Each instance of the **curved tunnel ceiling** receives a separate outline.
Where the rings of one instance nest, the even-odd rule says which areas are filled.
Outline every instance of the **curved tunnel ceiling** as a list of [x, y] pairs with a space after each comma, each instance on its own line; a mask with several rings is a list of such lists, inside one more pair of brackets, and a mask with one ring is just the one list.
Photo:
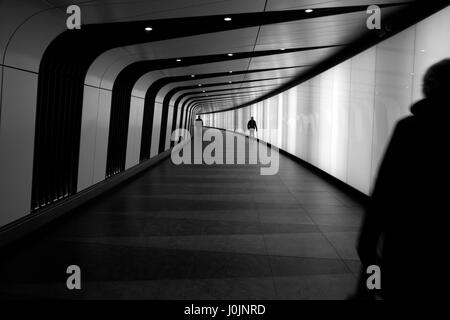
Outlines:
[[[79, 2], [83, 14], [84, 24], [80, 30], [67, 31], [58, 36], [47, 49], [40, 67], [45, 69], [46, 60], [56, 61], [68, 68], [77, 64], [76, 74], [85, 74], [92, 63], [103, 53], [114, 48], [123, 48], [136, 62], [125, 67], [113, 82], [115, 87], [121, 87], [126, 80], [131, 87], [136, 81], [135, 77], [141, 72], [139, 77], [152, 69], [165, 69], [191, 65], [197, 63], [188, 60], [211, 57], [203, 63], [211, 63], [224, 59], [219, 55], [226, 55], [231, 60], [248, 58], [247, 70], [259, 64], [292, 65], [292, 61], [301, 61], [301, 55], [289, 56], [293, 49], [312, 48], [325, 49], [329, 46], [348, 44], [355, 35], [362, 33], [366, 15], [367, 1], [326, 1], [326, 7], [318, 7], [322, 2], [304, 4], [306, 8], [314, 8], [313, 12], [306, 12], [304, 8], [286, 9], [292, 7], [293, 1], [265, 1], [250, 1], [245, 5], [240, 2], [232, 2], [230, 14], [226, 14], [232, 21], [224, 21], [224, 14], [215, 15], [215, 9], [208, 13], [208, 5], [203, 1], [170, 1], [166, 4], [158, 2], [158, 12], [152, 13], [152, 5], [141, 2]], [[196, 8], [204, 16], [179, 17], [170, 15], [171, 10], [183, 7]], [[217, 33], [224, 33], [224, 42], [220, 49], [227, 50], [216, 54], [217, 56], [202, 54], [209, 51], [209, 47], [215, 47], [214, 42], [218, 37]], [[258, 56], [251, 52], [276, 51], [281, 56], [268, 59], [254, 59]], [[381, 1], [380, 6], [392, 11], [404, 6], [404, 2]], [[306, 63], [315, 64], [325, 57], [316, 52]], [[149, 17], [158, 19], [142, 20], [146, 15], [134, 12], [139, 6], [144, 13], [149, 12]], [[181, 44], [185, 52], [173, 54], [173, 49], [181, 48], [173, 43]], [[249, 54], [240, 54], [239, 48], [245, 48]], [[238, 30], [242, 36], [237, 37], [233, 30]], [[54, 4], [63, 7], [60, 1], [53, 1]], [[190, 53], [188, 58], [182, 58], [186, 51]], [[159, 56], [170, 57], [164, 62]], [[109, 12], [120, 12], [120, 17]], [[153, 31], [144, 31], [150, 25]], [[204, 42], [196, 42], [196, 37]]]

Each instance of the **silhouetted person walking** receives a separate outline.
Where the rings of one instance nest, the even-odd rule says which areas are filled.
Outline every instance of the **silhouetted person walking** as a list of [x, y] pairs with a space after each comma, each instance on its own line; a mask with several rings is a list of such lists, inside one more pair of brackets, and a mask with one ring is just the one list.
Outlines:
[[203, 125], [203, 121], [200, 117], [200, 115], [198, 115], [196, 121], [195, 119], [195, 124], [198, 125], [202, 126]]
[[379, 293], [384, 299], [426, 299], [443, 298], [442, 291], [447, 289], [446, 263], [448, 248], [447, 234], [449, 227], [446, 221], [450, 199], [448, 190], [449, 176], [449, 150], [450, 70], [450, 59], [446, 59], [428, 68], [423, 80], [423, 91], [426, 98], [414, 104], [411, 108], [412, 115], [400, 120], [396, 126], [380, 167], [368, 208], [361, 230], [357, 248], [363, 267], [359, 289], [360, 297], [369, 292], [366, 288], [366, 268], [370, 265], [379, 265], [381, 272], [381, 289]]
[[253, 117], [252, 115], [251, 118], [248, 122], [247, 125], [247, 127], [250, 133], [250, 137], [255, 137], [255, 129], [257, 132], [257, 126], [256, 122]]

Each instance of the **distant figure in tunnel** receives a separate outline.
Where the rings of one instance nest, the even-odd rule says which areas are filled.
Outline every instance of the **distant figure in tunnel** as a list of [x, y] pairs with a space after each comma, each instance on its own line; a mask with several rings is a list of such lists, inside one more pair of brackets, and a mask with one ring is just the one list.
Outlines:
[[255, 129], [256, 131], [258, 130], [257, 127], [256, 121], [255, 121], [253, 116], [250, 117], [252, 118], [248, 121], [247, 126], [248, 129], [250, 133], [250, 137], [255, 137]]
[[195, 125], [203, 126], [203, 121], [200, 117], [200, 115], [197, 115], [197, 119], [195, 121]]
[[[446, 265], [444, 261], [448, 251], [448, 240], [449, 226], [446, 222], [450, 200], [448, 189], [450, 163], [448, 153], [449, 144], [450, 100], [450, 59], [445, 59], [431, 66], [425, 74], [422, 87], [425, 98], [415, 103], [411, 108], [412, 115], [401, 120], [397, 123], [381, 164], [359, 236], [357, 250], [362, 263], [362, 269], [357, 291], [354, 298], [366, 299], [375, 297], [375, 293], [385, 299], [433, 299], [442, 297], [440, 292], [448, 283]], [[382, 285], [380, 290], [367, 290], [367, 281], [370, 276], [366, 271], [369, 265], [379, 265]]]

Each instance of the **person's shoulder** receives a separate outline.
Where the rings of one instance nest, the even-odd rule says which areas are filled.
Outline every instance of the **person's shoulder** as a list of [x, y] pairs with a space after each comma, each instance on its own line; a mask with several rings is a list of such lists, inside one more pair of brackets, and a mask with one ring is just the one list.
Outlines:
[[409, 115], [399, 120], [396, 124], [394, 128], [394, 134], [405, 134], [407, 135], [417, 129], [417, 117], [413, 115]]
[[401, 118], [397, 123], [398, 126], [407, 126], [411, 124], [417, 122], [414, 120], [416, 120], [414, 115], [408, 115], [408, 116]]
[[397, 127], [404, 128], [405, 128], [416, 125], [417, 121], [417, 117], [413, 115], [408, 115], [408, 116], [401, 118], [397, 123]]

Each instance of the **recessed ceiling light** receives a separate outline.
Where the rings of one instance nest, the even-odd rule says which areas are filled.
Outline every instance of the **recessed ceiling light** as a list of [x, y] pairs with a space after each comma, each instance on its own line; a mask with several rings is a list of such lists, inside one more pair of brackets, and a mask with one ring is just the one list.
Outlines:
[[286, 49], [284, 48], [280, 48], [281, 51], [284, 51]]
[[203, 94], [205, 91], [206, 90], [202, 90]]
[[310, 13], [313, 12], [313, 9], [306, 9], [305, 11], [306, 13]]
[[229, 81], [229, 83], [232, 83], [232, 81]]
[[194, 76], [196, 75], [191, 75], [192, 78], [196, 77]]
[[202, 84], [198, 84], [199, 87], [203, 85]]
[[224, 21], [230, 21], [233, 19], [230, 17], [226, 17], [225, 16]]
[[233, 73], [233, 71], [229, 71], [229, 73]]
[[426, 51], [423, 49], [421, 50], [419, 51], [423, 53]]
[[152, 27], [147, 27], [146, 26], [145, 31], [152, 31], [153, 30]]
[[181, 62], [181, 59], [176, 59], [177, 62]]
[[228, 53], [228, 56], [233, 56], [233, 53]]

